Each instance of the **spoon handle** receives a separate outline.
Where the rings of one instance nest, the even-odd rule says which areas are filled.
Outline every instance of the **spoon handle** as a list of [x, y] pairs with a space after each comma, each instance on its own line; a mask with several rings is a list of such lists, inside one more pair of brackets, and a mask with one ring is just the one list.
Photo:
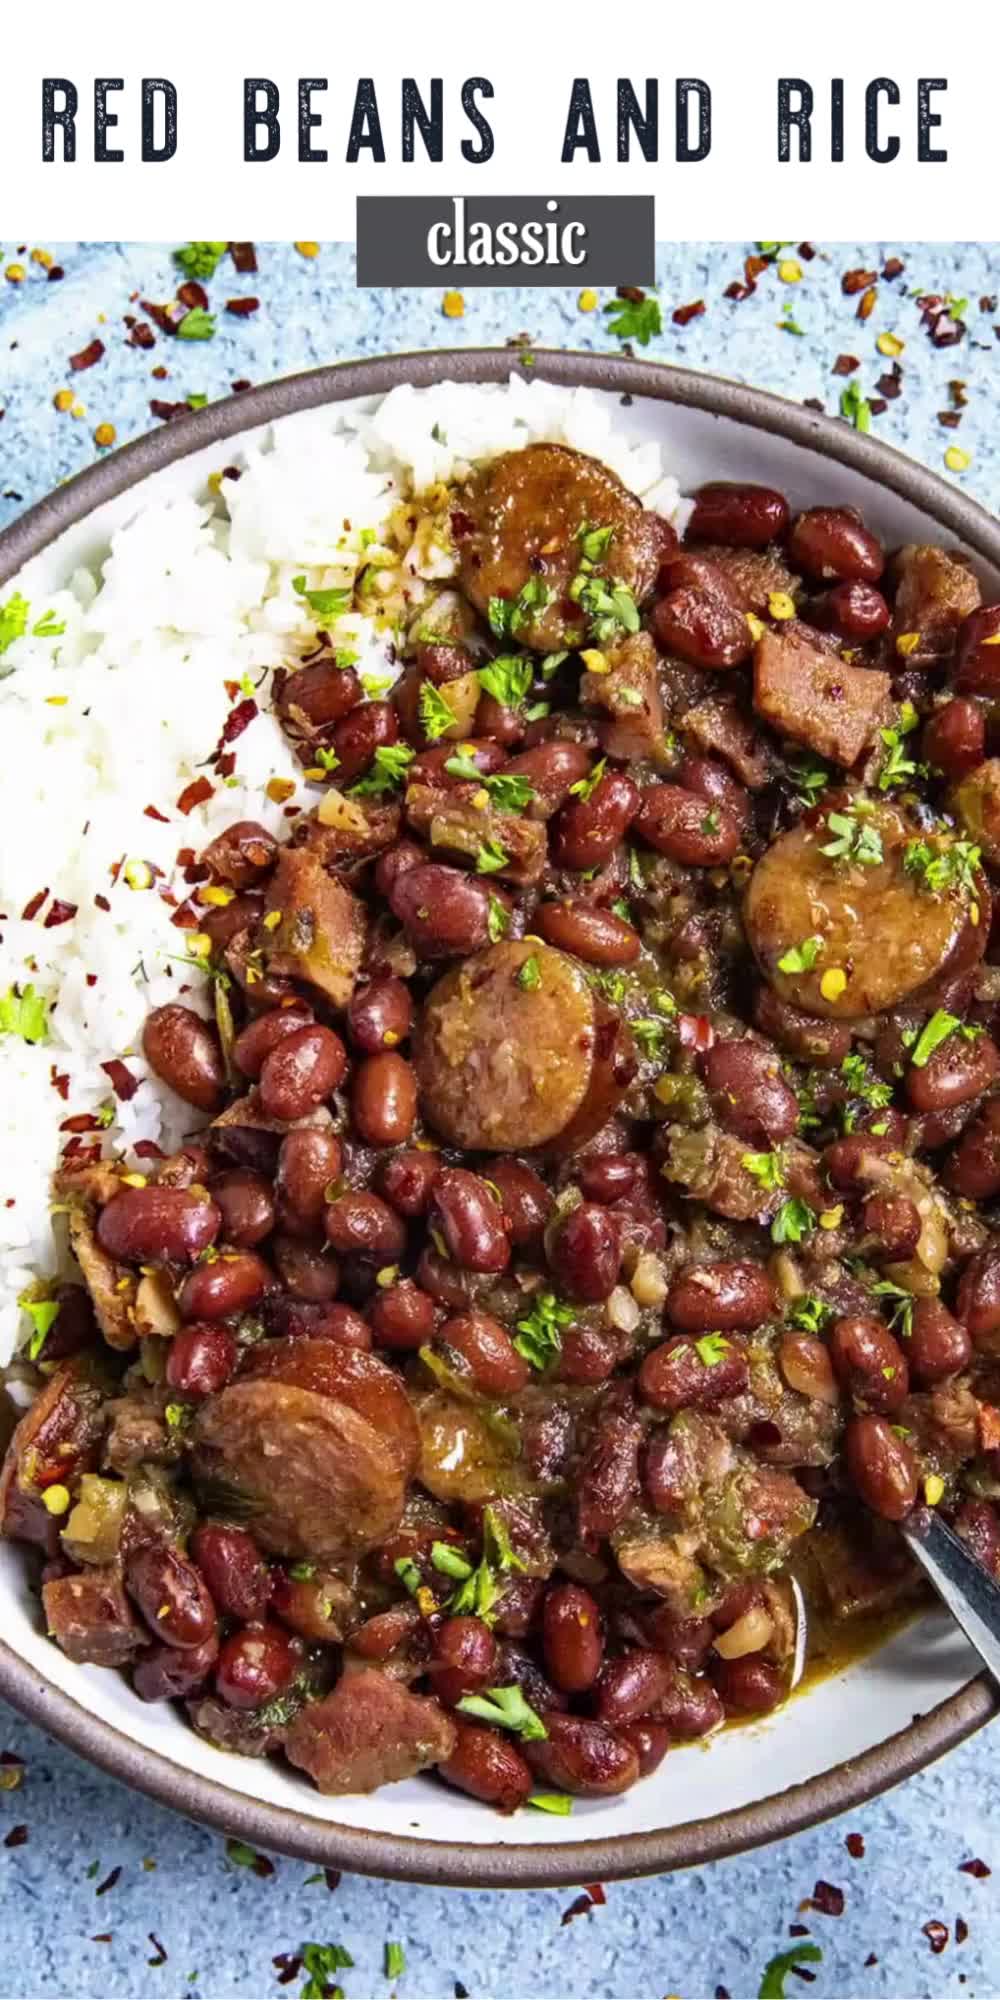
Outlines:
[[1000, 1682], [1000, 1586], [959, 1538], [932, 1509], [920, 1509], [901, 1523], [901, 1531], [913, 1557], [918, 1562], [996, 1681]]

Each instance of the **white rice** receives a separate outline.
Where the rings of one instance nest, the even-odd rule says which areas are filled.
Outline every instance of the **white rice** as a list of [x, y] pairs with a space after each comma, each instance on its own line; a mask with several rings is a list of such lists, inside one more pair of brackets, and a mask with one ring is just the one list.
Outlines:
[[[69, 577], [57, 592], [40, 591], [31, 567], [0, 594], [0, 610], [18, 591], [29, 603], [26, 633], [0, 651], [0, 735], [5, 759], [0, 824], [0, 996], [29, 986], [48, 1003], [48, 1039], [32, 1045], [14, 1031], [0, 1032], [0, 1362], [30, 1328], [17, 1303], [26, 1288], [69, 1269], [61, 1220], [51, 1212], [51, 1176], [68, 1138], [63, 1121], [91, 1114], [106, 1153], [127, 1155], [143, 1139], [170, 1150], [199, 1120], [150, 1073], [141, 1055], [142, 1024], [150, 1008], [177, 996], [208, 1011], [208, 984], [192, 966], [172, 909], [188, 895], [177, 850], [202, 848], [227, 822], [248, 817], [287, 832], [287, 808], [313, 803], [269, 706], [270, 671], [313, 644], [316, 620], [293, 580], [312, 590], [350, 585], [373, 557], [382, 562], [368, 611], [347, 613], [329, 626], [335, 644], [356, 653], [374, 693], [396, 677], [393, 649], [401, 603], [412, 606], [453, 571], [452, 551], [431, 533], [401, 547], [398, 504], [463, 475], [471, 465], [536, 440], [562, 441], [605, 461], [646, 504], [676, 519], [680, 497], [655, 445], [615, 433], [611, 399], [513, 378], [507, 385], [395, 389], [374, 408], [310, 413], [281, 422], [265, 440], [226, 453], [242, 474], [203, 504], [187, 497], [145, 504], [115, 533], [104, 561]], [[235, 769], [224, 783], [210, 763], [234, 704], [251, 698], [259, 712], [231, 746]], [[101, 1063], [121, 1058], [141, 1084], [129, 1102], [117, 1101]], [[212, 798], [184, 814], [176, 800], [200, 776], [213, 782]], [[46, 925], [55, 898], [77, 907], [70, 921]], [[275, 777], [295, 786], [287, 801], [273, 802], [265, 787]], [[65, 626], [56, 636], [32, 636], [37, 624]], [[21, 914], [47, 892], [28, 921]]]

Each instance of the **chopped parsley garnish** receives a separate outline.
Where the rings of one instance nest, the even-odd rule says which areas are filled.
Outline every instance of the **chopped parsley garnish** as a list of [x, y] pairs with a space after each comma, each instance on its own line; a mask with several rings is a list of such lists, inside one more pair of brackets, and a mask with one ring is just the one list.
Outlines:
[[491, 942], [497, 942], [505, 935], [510, 923], [510, 912], [497, 896], [491, 894], [489, 902], [487, 921], [488, 936]]
[[415, 753], [412, 748], [401, 744], [381, 746], [376, 749], [372, 767], [366, 776], [349, 788], [352, 795], [361, 796], [382, 796], [402, 786], [408, 765], [413, 761]]
[[19, 1307], [31, 1319], [33, 1331], [26, 1345], [26, 1353], [32, 1362], [36, 1361], [41, 1353], [50, 1330], [59, 1314], [60, 1308], [58, 1301], [47, 1299], [33, 1299], [25, 1294], [18, 1298]]
[[508, 775], [503, 772], [489, 776], [482, 774], [466, 749], [446, 760], [445, 769], [450, 775], [479, 785], [487, 791], [492, 802], [499, 810], [521, 812], [535, 796], [535, 790], [528, 780], [517, 774]]
[[852, 378], [846, 385], [840, 396], [840, 414], [860, 432], [869, 432], [871, 427], [871, 405], [864, 396], [857, 378]]
[[616, 898], [610, 906], [613, 913], [620, 917], [622, 921], [632, 925], [633, 919], [631, 909], [629, 904], [625, 898]]
[[592, 528], [586, 522], [582, 522], [577, 530], [577, 538], [579, 542], [583, 559], [592, 564], [596, 564], [604, 560], [615, 533], [614, 526]]
[[912, 1331], [912, 1324], [915, 1301], [911, 1293], [886, 1278], [875, 1283], [871, 1288], [874, 1295], [892, 1301], [889, 1311], [889, 1322], [893, 1329], [902, 1333], [904, 1337], [909, 1337]]
[[0, 998], [0, 1034], [14, 1034], [30, 1044], [44, 1043], [48, 1038], [48, 1003], [43, 996], [37, 994], [33, 985], [29, 984], [19, 993], [16, 986], [12, 986]]
[[551, 600], [553, 593], [536, 575], [527, 580], [515, 599], [490, 597], [488, 608], [488, 620], [493, 633], [500, 638], [515, 637], [532, 619], [534, 613], [545, 608]]
[[704, 816], [700, 823], [700, 831], [706, 836], [711, 837], [718, 833], [720, 825], [720, 814], [718, 808], [711, 808]]
[[659, 302], [655, 295], [645, 295], [639, 300], [621, 299], [617, 298], [605, 305], [603, 309], [608, 318], [608, 331], [623, 341], [633, 340], [644, 346], [648, 345], [651, 338], [662, 333], [662, 314]]
[[27, 629], [30, 606], [27, 600], [19, 593], [15, 592], [0, 608], [0, 652], [5, 651], [10, 644], [24, 636]]
[[309, 1977], [301, 1989], [300, 2000], [333, 2000], [333, 1996], [342, 1996], [342, 1989], [333, 1982], [333, 1975], [340, 1969], [353, 1967], [354, 1961], [349, 1952], [338, 1944], [309, 1942], [300, 1946], [303, 1966]]
[[802, 1942], [785, 1951], [775, 1955], [768, 1963], [764, 1970], [757, 2000], [787, 2000], [785, 1979], [797, 1966], [807, 1962], [821, 1962], [823, 1954], [819, 1946], [810, 1942]]
[[372, 672], [363, 672], [360, 676], [361, 684], [366, 695], [371, 700], [379, 700], [394, 684], [394, 676], [390, 674], [379, 674]]
[[517, 710], [529, 694], [533, 682], [535, 669], [531, 659], [523, 655], [512, 654], [499, 656], [478, 671], [479, 684], [485, 692], [493, 697], [501, 706]]
[[406, 1965], [405, 1951], [402, 1945], [395, 1941], [388, 1940], [385, 1945], [384, 1964], [386, 1978], [391, 1980], [401, 1977], [405, 1971]]
[[353, 594], [351, 588], [307, 589], [305, 576], [301, 575], [293, 578], [293, 589], [308, 605], [311, 610], [320, 617], [333, 619], [340, 616], [350, 608]]
[[719, 1365], [725, 1358], [731, 1347], [730, 1341], [720, 1332], [713, 1332], [696, 1339], [693, 1344], [695, 1351], [703, 1365], [709, 1368]]
[[182, 1429], [191, 1419], [193, 1412], [192, 1407], [186, 1404], [171, 1402], [165, 1406], [164, 1415], [168, 1426], [172, 1429]]
[[213, 338], [216, 330], [216, 317], [200, 307], [194, 307], [185, 313], [182, 319], [177, 322], [175, 331], [178, 337], [187, 340], [207, 340]]
[[778, 961], [778, 969], [787, 974], [796, 974], [811, 971], [825, 948], [825, 940], [816, 934], [802, 940], [799, 945], [791, 947]]
[[563, 1328], [573, 1324], [575, 1317], [573, 1308], [560, 1302], [553, 1292], [543, 1292], [536, 1296], [530, 1312], [525, 1318], [517, 1322], [517, 1332], [513, 1339], [513, 1346], [536, 1370], [543, 1371], [561, 1350]]
[[473, 1565], [456, 1549], [446, 1543], [435, 1541], [431, 1548], [431, 1560], [433, 1567], [441, 1573], [453, 1577], [461, 1582], [473, 1576]]
[[834, 810], [827, 815], [826, 824], [835, 838], [820, 849], [825, 856], [863, 867], [877, 865], [884, 859], [881, 837], [877, 829], [870, 825], [861, 814], [860, 805], [841, 812]]
[[886, 791], [919, 775], [926, 775], [927, 767], [906, 756], [904, 740], [918, 725], [919, 717], [911, 702], [903, 702], [896, 726], [881, 729], [880, 738], [887, 751], [878, 776], [878, 789]]
[[295, 1581], [310, 1581], [316, 1573], [316, 1563], [304, 1560], [292, 1564], [289, 1568], [288, 1574]]
[[515, 1683], [509, 1686], [487, 1689], [483, 1695], [467, 1695], [456, 1704], [458, 1711], [521, 1736], [526, 1741], [546, 1740], [548, 1733], [540, 1717], [527, 1701], [519, 1685]]
[[936, 850], [925, 840], [919, 839], [908, 842], [904, 850], [903, 863], [907, 873], [919, 879], [920, 886], [934, 893], [943, 893], [953, 888], [970, 893], [975, 889], [975, 877], [981, 862], [981, 849], [967, 840], [958, 840]]
[[781, 1188], [784, 1184], [783, 1163], [779, 1152], [746, 1153], [742, 1157], [742, 1165], [757, 1181], [763, 1190], [771, 1192]]
[[771, 1223], [771, 1239], [777, 1244], [801, 1241], [816, 1225], [816, 1214], [806, 1202], [799, 1198], [790, 1198], [781, 1205]]
[[502, 1575], [514, 1570], [524, 1571], [525, 1565], [514, 1549], [503, 1518], [491, 1505], [484, 1510], [483, 1525], [483, 1553], [479, 1564], [461, 1583], [459, 1588], [448, 1601], [447, 1609], [451, 1615], [470, 1613], [491, 1624], [495, 1615], [494, 1608], [501, 1594], [499, 1580]]
[[584, 801], [588, 800], [605, 775], [607, 762], [606, 758], [602, 758], [593, 766], [592, 770], [570, 787], [570, 795], [579, 798]]
[[797, 795], [801, 802], [808, 807], [815, 804], [820, 793], [826, 788], [830, 781], [830, 773], [826, 766], [812, 760], [804, 758], [789, 766], [789, 774]]
[[485, 875], [498, 872], [508, 865], [510, 856], [499, 841], [492, 838], [480, 843], [476, 855], [476, 873]]
[[572, 1812], [573, 1801], [571, 1795], [539, 1792], [530, 1794], [526, 1802], [528, 1806], [553, 1814], [567, 1816]]
[[628, 1025], [643, 1054], [649, 1059], [657, 1059], [662, 1053], [666, 1030], [666, 1022], [647, 1016], [630, 1020]]
[[32, 636], [38, 638], [47, 638], [61, 636], [66, 630], [65, 621], [57, 621], [54, 610], [47, 610], [32, 628]]
[[210, 279], [213, 275], [228, 246], [225, 242], [208, 242], [194, 241], [179, 247], [174, 253], [174, 261], [185, 273], [189, 279]]
[[786, 1316], [789, 1324], [809, 1334], [819, 1334], [833, 1316], [833, 1308], [816, 1295], [804, 1294], [794, 1301]]
[[537, 957], [532, 955], [523, 962], [516, 976], [518, 986], [527, 991], [536, 990], [540, 983], [540, 970]]
[[412, 1557], [403, 1556], [395, 1560], [393, 1565], [394, 1573], [410, 1595], [414, 1596], [418, 1590], [422, 1588], [423, 1582], [420, 1571]]
[[425, 680], [421, 688], [419, 699], [419, 710], [420, 720], [428, 739], [435, 741], [442, 737], [447, 730], [455, 726], [456, 714], [431, 681]]
[[910, 1061], [915, 1068], [924, 1068], [934, 1051], [961, 1026], [959, 1018], [939, 1008], [926, 1023], [910, 1053]]
[[332, 749], [319, 745], [315, 749], [316, 763], [322, 772], [331, 773], [340, 767], [340, 759]]
[[590, 635], [599, 647], [623, 633], [637, 633], [640, 628], [640, 615], [632, 593], [623, 585], [612, 580], [606, 582], [581, 568], [568, 587], [568, 595], [588, 616]]

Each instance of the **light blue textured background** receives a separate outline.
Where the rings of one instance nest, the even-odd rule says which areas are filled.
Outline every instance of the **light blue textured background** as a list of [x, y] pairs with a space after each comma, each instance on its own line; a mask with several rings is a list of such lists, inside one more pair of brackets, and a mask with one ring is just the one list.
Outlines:
[[[823, 1951], [813, 1991], [819, 1996], [991, 1996], [1000, 1993], [1000, 1873], [978, 1881], [958, 1869], [974, 1855], [1000, 1870], [1000, 1740], [990, 1731], [885, 1799], [767, 1851], [680, 1876], [609, 1888], [606, 1906], [562, 1926], [573, 1892], [449, 1893], [345, 1877], [333, 1895], [305, 1864], [280, 1859], [267, 1880], [226, 1861], [224, 1843], [95, 1773], [0, 1705], [0, 1746], [25, 1758], [24, 1783], [0, 1794], [0, 1832], [26, 1825], [27, 1843], [0, 1850], [0, 1987], [6, 2000], [40, 1994], [111, 1995], [140, 2000], [298, 1994], [303, 1978], [282, 1989], [271, 1958], [311, 1940], [342, 1942], [357, 1964], [340, 1975], [349, 2000], [392, 1992], [382, 1973], [385, 1939], [405, 1945], [402, 2000], [451, 2000], [458, 1980], [473, 1999], [700, 2000], [723, 1989], [736, 2000], [756, 1994], [765, 1961], [789, 1944], [789, 1924], [804, 1922]], [[575, 291], [470, 292], [462, 319], [444, 319], [437, 292], [355, 292], [351, 251], [328, 245], [311, 261], [288, 245], [261, 245], [259, 275], [240, 279], [226, 262], [210, 285], [213, 307], [252, 292], [262, 303], [250, 320], [220, 315], [215, 339], [195, 344], [159, 339], [148, 353], [124, 345], [123, 313], [141, 310], [132, 296], [170, 300], [176, 280], [168, 246], [46, 244], [66, 275], [57, 284], [13, 242], [4, 243], [0, 265], [24, 264], [27, 280], [0, 285], [0, 524], [99, 454], [93, 429], [110, 421], [121, 442], [153, 424], [148, 400], [223, 395], [234, 380], [259, 381], [325, 360], [437, 345], [500, 343], [518, 334], [552, 345], [612, 347], [601, 315], [580, 312]], [[904, 340], [902, 392], [872, 428], [940, 471], [946, 448], [956, 443], [973, 455], [959, 482], [993, 509], [1000, 507], [999, 245], [819, 245], [799, 284], [783, 286], [771, 269], [749, 301], [735, 306], [722, 296], [753, 245], [659, 246], [658, 281], [666, 328], [648, 354], [734, 375], [836, 411], [843, 381], [830, 370], [841, 352], [859, 357], [858, 382], [870, 397], [888, 363], [875, 349], [878, 334], [893, 330]], [[968, 300], [961, 344], [935, 350], [920, 323], [918, 288]], [[844, 270], [881, 267], [888, 253], [905, 259], [903, 279], [879, 283], [876, 310], [864, 324], [840, 284]], [[798, 1910], [820, 1878], [843, 1888], [847, 1905], [839, 1919]], [[68, 360], [97, 335], [107, 351], [94, 368], [72, 376]], [[703, 297], [707, 311], [684, 329], [672, 325], [671, 310]], [[55, 411], [53, 395], [71, 384], [86, 411], [78, 417]], [[949, 1927], [947, 1948], [934, 1956], [922, 1927], [933, 1919]], [[968, 399], [958, 432], [938, 422], [960, 393]], [[863, 1834], [864, 1859], [847, 1854], [846, 1833]], [[778, 330], [789, 303], [801, 337]], [[120, 1866], [116, 1885], [97, 1897], [98, 1883]]]

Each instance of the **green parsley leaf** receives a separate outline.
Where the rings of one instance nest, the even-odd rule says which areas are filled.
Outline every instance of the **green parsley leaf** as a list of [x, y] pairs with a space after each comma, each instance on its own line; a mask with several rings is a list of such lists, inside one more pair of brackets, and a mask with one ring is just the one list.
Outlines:
[[350, 588], [307, 589], [304, 574], [293, 578], [293, 588], [297, 594], [303, 598], [313, 612], [323, 618], [337, 618], [350, 608], [353, 594]]
[[784, 1184], [783, 1162], [779, 1152], [769, 1152], [747, 1153], [742, 1156], [742, 1165], [758, 1182], [763, 1190], [771, 1192], [781, 1188]]
[[175, 330], [178, 338], [188, 340], [207, 340], [213, 338], [216, 330], [216, 317], [200, 307], [194, 307], [185, 313], [182, 319], [177, 322]]
[[777, 323], [779, 329], [789, 334], [804, 338], [805, 331], [790, 312], [786, 309], [785, 316]]
[[372, 767], [367, 776], [348, 788], [353, 796], [382, 796], [402, 786], [407, 767], [413, 761], [415, 753], [412, 748], [401, 744], [390, 744], [376, 749]]
[[600, 563], [605, 557], [615, 533], [614, 525], [592, 528], [586, 522], [582, 522], [577, 530], [577, 539], [580, 544], [583, 559], [593, 564]]
[[473, 1565], [456, 1549], [446, 1543], [435, 1541], [431, 1548], [431, 1560], [433, 1567], [441, 1573], [463, 1581], [473, 1576]]
[[189, 409], [196, 410], [207, 406], [208, 398], [206, 394], [199, 392], [191, 392], [186, 399]]
[[631, 925], [633, 921], [630, 905], [624, 897], [615, 899], [610, 906], [613, 913], [620, 917], [622, 921]]
[[441, 738], [447, 730], [454, 727], [456, 722], [455, 712], [430, 680], [424, 680], [420, 691], [419, 704], [420, 721], [429, 740], [435, 741]]
[[959, 1018], [939, 1008], [926, 1023], [911, 1053], [910, 1059], [913, 1066], [919, 1069], [925, 1067], [934, 1051], [960, 1027]]
[[798, 1329], [811, 1334], [819, 1334], [833, 1316], [833, 1308], [816, 1295], [804, 1294], [794, 1301], [786, 1315], [788, 1323]]
[[185, 273], [187, 277], [200, 280], [209, 279], [214, 275], [217, 266], [228, 246], [225, 242], [207, 242], [195, 241], [183, 245], [174, 252], [174, 261]]
[[903, 859], [906, 872], [918, 878], [920, 887], [934, 893], [944, 893], [954, 888], [964, 893], [972, 893], [975, 888], [975, 878], [981, 863], [981, 849], [967, 840], [958, 840], [934, 850], [926, 840], [919, 839], [906, 843]]
[[662, 1055], [666, 1034], [666, 1023], [653, 1017], [645, 1016], [631, 1019], [628, 1025], [643, 1054], [649, 1059], [657, 1059]]
[[514, 1570], [525, 1571], [526, 1565], [514, 1549], [504, 1517], [490, 1504], [484, 1509], [483, 1524], [484, 1551], [487, 1560], [501, 1573]]
[[315, 750], [316, 763], [325, 773], [331, 773], [339, 768], [340, 760], [335, 751], [322, 745], [318, 745]]
[[23, 637], [27, 628], [30, 606], [27, 600], [19, 593], [14, 592], [0, 608], [0, 654], [4, 651], [15, 641]]
[[17, 1301], [22, 1311], [31, 1319], [33, 1330], [26, 1347], [28, 1358], [33, 1362], [37, 1360], [43, 1349], [47, 1336], [61, 1309], [57, 1300], [33, 1299], [23, 1293]]
[[912, 1323], [915, 1300], [911, 1292], [884, 1278], [871, 1286], [873, 1294], [893, 1302], [889, 1310], [889, 1324], [908, 1338], [912, 1331]]
[[570, 657], [568, 651], [563, 650], [546, 655], [541, 661], [541, 677], [544, 682], [553, 678], [560, 665]]
[[843, 811], [830, 811], [825, 822], [835, 838], [820, 849], [822, 854], [855, 865], [870, 866], [880, 864], [884, 858], [880, 833], [861, 816], [858, 806], [852, 806]]
[[533, 683], [535, 668], [531, 659], [523, 655], [512, 654], [498, 656], [486, 666], [478, 670], [479, 685], [503, 707], [517, 710], [527, 697]]
[[541, 975], [537, 957], [532, 955], [523, 962], [516, 976], [519, 987], [527, 991], [534, 991], [539, 987]]
[[499, 841], [495, 839], [489, 839], [479, 844], [476, 856], [476, 873], [481, 874], [497, 873], [509, 864], [510, 856]]
[[584, 801], [588, 800], [605, 775], [607, 763], [607, 758], [601, 758], [584, 777], [574, 783], [570, 788], [570, 795], [579, 798]]
[[571, 1795], [538, 1792], [530, 1795], [526, 1802], [528, 1806], [556, 1815], [567, 1816], [572, 1812], [573, 1802]]
[[316, 1571], [316, 1562], [302, 1560], [290, 1566], [288, 1573], [291, 1578], [296, 1581], [307, 1581], [312, 1579]]
[[171, 1402], [166, 1405], [164, 1413], [168, 1426], [173, 1429], [182, 1429], [191, 1419], [193, 1412], [192, 1407], [186, 1404]]
[[402, 1945], [395, 1941], [387, 1941], [385, 1945], [385, 1976], [391, 1980], [401, 1977], [405, 1971], [406, 1965], [405, 1953]]
[[796, 974], [812, 970], [821, 954], [825, 949], [825, 940], [816, 934], [802, 940], [799, 945], [791, 947], [778, 961], [778, 969], [787, 974]]
[[536, 1295], [530, 1313], [517, 1323], [517, 1332], [513, 1339], [513, 1344], [520, 1354], [537, 1370], [544, 1370], [561, 1350], [563, 1328], [573, 1324], [575, 1317], [574, 1309], [560, 1302], [554, 1293], [544, 1292]]
[[496, 597], [490, 598], [488, 606], [488, 623], [497, 637], [515, 637], [532, 620], [533, 612], [546, 608], [554, 593], [538, 576], [530, 576], [515, 599]]
[[372, 672], [363, 672], [360, 676], [361, 684], [366, 695], [371, 700], [379, 700], [394, 684], [394, 676], [390, 674], [379, 674]]
[[605, 581], [580, 569], [569, 586], [568, 595], [586, 614], [590, 622], [590, 635], [599, 646], [607, 644], [624, 633], [636, 633], [640, 628], [640, 615], [632, 593], [621, 583], [614, 580]]
[[14, 1034], [32, 1045], [48, 1041], [48, 1003], [29, 983], [20, 994], [13, 984], [0, 999], [0, 1034]]
[[518, 774], [509, 775], [501, 772], [486, 778], [484, 782], [492, 802], [498, 810], [508, 812], [522, 812], [535, 796], [535, 789], [528, 780]]
[[497, 942], [506, 934], [510, 921], [510, 912], [496, 895], [490, 894], [487, 921], [488, 936], [491, 942]]
[[646, 295], [640, 300], [623, 300], [617, 298], [604, 306], [603, 311], [608, 316], [608, 331], [621, 340], [633, 340], [644, 346], [648, 345], [651, 338], [662, 334], [662, 314], [659, 302], [655, 296]]
[[886, 746], [887, 754], [882, 763], [877, 780], [879, 790], [885, 792], [919, 775], [926, 775], [927, 766], [914, 760], [906, 755], [904, 739], [910, 728], [901, 725], [896, 727], [884, 728], [879, 732], [882, 743]]
[[519, 1735], [526, 1741], [545, 1740], [548, 1733], [540, 1717], [527, 1701], [519, 1685], [515, 1683], [507, 1687], [487, 1689], [483, 1695], [464, 1696], [456, 1705], [459, 1711]]
[[817, 1220], [814, 1210], [804, 1201], [798, 1198], [790, 1198], [783, 1203], [772, 1220], [770, 1234], [774, 1243], [798, 1242], [814, 1228]]
[[869, 432], [871, 428], [871, 405], [864, 396], [857, 378], [852, 378], [845, 386], [840, 397], [840, 414], [860, 432]]
[[[309, 1977], [300, 1991], [300, 2000], [330, 2000], [333, 1974], [340, 1969], [353, 1967], [354, 1961], [349, 1952], [338, 1944], [322, 1944], [311, 1942], [300, 1946], [303, 1965]], [[332, 1994], [342, 1996], [342, 1989], [334, 1984]]]
[[412, 1557], [403, 1556], [395, 1560], [393, 1566], [395, 1574], [410, 1595], [414, 1596], [422, 1586], [422, 1576]]
[[787, 2000], [785, 1978], [796, 1966], [808, 1962], [821, 1962], [823, 1954], [821, 1948], [810, 1942], [802, 1942], [789, 1949], [774, 1956], [768, 1963], [764, 1970], [757, 2000]]
[[815, 804], [819, 794], [830, 784], [830, 772], [826, 766], [808, 758], [802, 758], [789, 766], [789, 776], [801, 803], [807, 806]]
[[51, 638], [61, 636], [66, 630], [65, 621], [57, 621], [55, 611], [50, 609], [44, 613], [38, 621], [32, 626], [32, 636], [38, 638]]
[[703, 1365], [710, 1368], [720, 1364], [725, 1358], [731, 1347], [730, 1341], [720, 1332], [712, 1332], [695, 1340], [693, 1344], [696, 1352]]

